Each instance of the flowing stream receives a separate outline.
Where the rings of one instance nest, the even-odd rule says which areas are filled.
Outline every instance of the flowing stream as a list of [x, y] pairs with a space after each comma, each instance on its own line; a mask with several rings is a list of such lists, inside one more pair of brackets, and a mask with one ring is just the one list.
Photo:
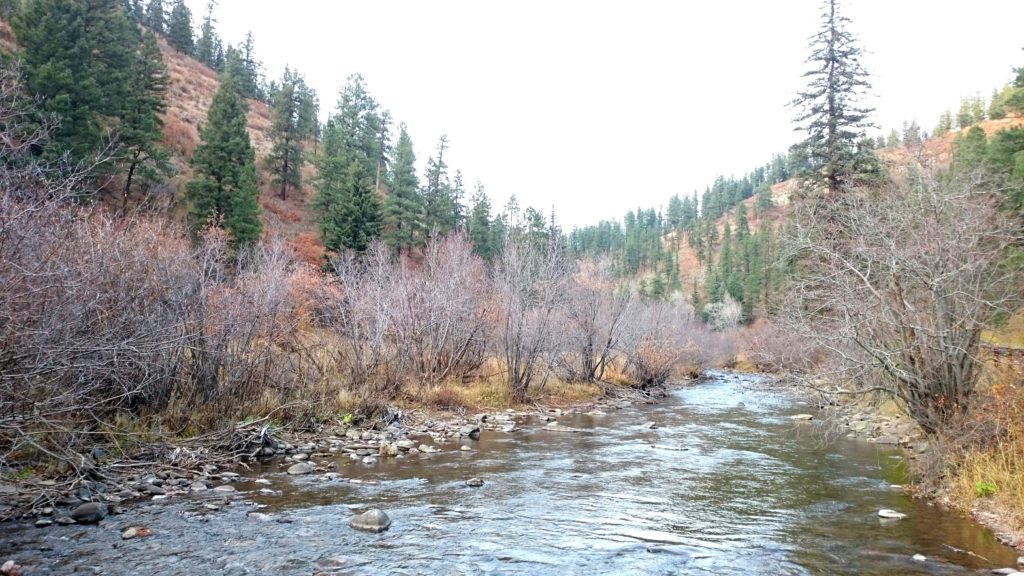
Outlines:
[[[1017, 555], [974, 522], [907, 496], [895, 485], [906, 481], [901, 453], [861, 441], [844, 439], [826, 444], [811, 423], [797, 423], [787, 416], [808, 409], [750, 386], [755, 377], [716, 372], [706, 382], [671, 392], [666, 401], [598, 414], [560, 416], [558, 422], [581, 432], [550, 432], [541, 418], [525, 420], [511, 433], [485, 431], [478, 441], [464, 440], [473, 451], [461, 451], [449, 444], [438, 454], [382, 460], [373, 466], [338, 458], [339, 480], [287, 476], [279, 463], [271, 463], [236, 486], [242, 495], [218, 512], [207, 510], [208, 499], [192, 497], [136, 506], [93, 527], [73, 526], [38, 529], [29, 524], [0, 524], [0, 557], [38, 566], [36, 573], [152, 574], [156, 575], [247, 574], [766, 574], [972, 574], [1014, 565]], [[377, 535], [354, 531], [347, 524], [351, 514], [370, 507], [383, 508], [394, 521], [389, 531]], [[137, 524], [151, 528], [153, 536], [122, 541], [121, 529]], [[884, 522], [876, 516], [881, 507], [908, 513], [906, 520]], [[463, 482], [472, 476], [484, 479], [484, 487], [469, 488]], [[271, 485], [253, 483], [258, 476]]]

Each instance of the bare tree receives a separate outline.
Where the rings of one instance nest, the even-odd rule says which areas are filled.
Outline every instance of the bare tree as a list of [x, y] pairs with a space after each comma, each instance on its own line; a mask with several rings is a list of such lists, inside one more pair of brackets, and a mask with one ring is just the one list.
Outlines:
[[876, 189], [796, 204], [788, 238], [789, 254], [800, 272], [789, 290], [785, 307], [789, 328], [829, 352], [833, 361], [829, 375], [860, 390], [886, 391], [900, 400], [907, 411], [928, 433], [936, 433], [968, 409], [979, 375], [978, 351], [982, 332], [997, 314], [1013, 311], [1020, 297], [1021, 259], [1009, 257], [1009, 250], [1021, 241], [1021, 228], [997, 209], [1001, 194], [977, 174], [956, 176], [912, 173]]
[[506, 360], [507, 382], [514, 401], [527, 402], [529, 386], [540, 376], [542, 384], [546, 377], [540, 373], [548, 368], [545, 358], [553, 348], [554, 323], [558, 317], [557, 312], [562, 303], [570, 273], [566, 256], [557, 242], [552, 241], [541, 247], [523, 239], [512, 238], [506, 242], [494, 272], [495, 295], [498, 305], [498, 321], [495, 340], [498, 354]]
[[593, 382], [601, 380], [619, 345], [623, 323], [634, 302], [632, 295], [629, 291], [618, 287], [612, 275], [609, 262], [582, 261], [566, 290], [566, 297], [559, 321], [554, 328], [560, 333], [558, 340], [560, 349], [554, 361], [560, 377], [570, 381]]

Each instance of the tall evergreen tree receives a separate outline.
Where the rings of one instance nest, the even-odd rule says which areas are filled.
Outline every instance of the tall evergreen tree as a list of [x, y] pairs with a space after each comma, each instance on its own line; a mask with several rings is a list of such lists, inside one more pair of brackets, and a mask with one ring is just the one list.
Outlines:
[[259, 239], [262, 227], [259, 216], [258, 189], [254, 152], [246, 128], [247, 104], [229, 78], [224, 78], [215, 94], [204, 125], [200, 131], [201, 142], [195, 150], [191, 163], [196, 174], [186, 187], [190, 208], [189, 215], [190, 227], [197, 232], [211, 225], [225, 228], [231, 236], [233, 246], [237, 248], [255, 243]]
[[318, 106], [315, 93], [307, 86], [301, 74], [286, 67], [280, 86], [276, 90], [272, 99], [272, 122], [269, 134], [272, 144], [272, 149], [266, 160], [266, 165], [273, 175], [274, 185], [279, 188], [281, 200], [287, 199], [288, 187], [298, 190], [302, 187], [301, 170], [306, 158], [301, 144], [314, 136]]
[[219, 41], [214, 28], [215, 21], [213, 17], [213, 13], [216, 6], [216, 0], [210, 0], [207, 5], [207, 10], [200, 28], [200, 33], [195, 45], [195, 55], [196, 59], [210, 67], [216, 69], [220, 67], [216, 65], [217, 53], [217, 46]]
[[163, 0], [150, 0], [146, 8], [145, 23], [150, 29], [157, 33], [162, 34], [166, 33], [166, 20], [163, 8]]
[[318, 213], [323, 242], [328, 251], [336, 252], [347, 248], [361, 253], [368, 248], [371, 241], [380, 234], [383, 222], [382, 211], [377, 193], [374, 189], [371, 177], [366, 173], [364, 164], [356, 159], [352, 159], [345, 171], [345, 178], [341, 181], [333, 180], [321, 189], [315, 203]]
[[411, 139], [404, 124], [399, 124], [399, 135], [389, 176], [389, 193], [385, 200], [384, 211], [384, 240], [392, 249], [399, 251], [421, 243], [426, 235], [426, 229], [423, 219], [424, 209], [422, 199], [419, 194], [419, 184], [415, 169], [415, 157]]
[[169, 168], [167, 163], [168, 153], [158, 145], [162, 134], [162, 121], [160, 116], [166, 108], [165, 94], [168, 81], [168, 74], [154, 34], [148, 31], [143, 34], [137, 57], [132, 68], [132, 90], [126, 103], [119, 133], [119, 141], [124, 151], [123, 155], [127, 170], [123, 192], [123, 203], [127, 202], [133, 184], [136, 180], [151, 181], [160, 173], [166, 173]]
[[830, 194], [835, 194], [858, 173], [856, 144], [871, 125], [867, 118], [873, 109], [859, 105], [859, 101], [870, 86], [867, 80], [868, 75], [860, 61], [862, 51], [853, 35], [847, 29], [851, 21], [839, 12], [838, 0], [825, 0], [821, 28], [811, 39], [811, 54], [807, 62], [812, 67], [803, 76], [809, 80], [807, 86], [791, 104], [801, 110], [795, 121], [800, 125], [797, 129], [807, 131], [807, 137], [800, 145], [809, 161], [801, 176], [826, 187]]
[[491, 203], [482, 184], [478, 182], [474, 193], [471, 199], [472, 204], [467, 223], [467, 233], [475, 253], [486, 260], [491, 261], [499, 249], [495, 244], [494, 234], [491, 217]]
[[180, 52], [191, 55], [194, 50], [194, 42], [192, 26], [191, 12], [184, 2], [184, 0], [175, 0], [168, 21], [167, 35], [169, 43], [173, 46]]
[[132, 72], [139, 40], [138, 33], [119, 0], [92, 0], [85, 2], [70, 0], [28, 0], [12, 22], [22, 49], [23, 70], [29, 91], [41, 97], [40, 112], [47, 115], [54, 114], [60, 116], [60, 124], [51, 135], [46, 154], [56, 157], [68, 153], [76, 161], [92, 155], [107, 147], [110, 119], [121, 119], [132, 89]]

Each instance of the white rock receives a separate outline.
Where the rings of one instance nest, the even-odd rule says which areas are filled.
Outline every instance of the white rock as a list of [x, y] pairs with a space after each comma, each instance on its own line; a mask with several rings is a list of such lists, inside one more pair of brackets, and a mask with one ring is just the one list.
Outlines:
[[907, 518], [906, 514], [889, 509], [882, 509], [878, 511], [878, 517], [885, 519], [899, 520]]
[[923, 555], [918, 553], [918, 554], [913, 555], [912, 559], [916, 561], [923, 562], [927, 560], [927, 558]]
[[809, 414], [798, 414], [790, 416], [790, 420], [807, 421], [813, 420], [813, 415]]

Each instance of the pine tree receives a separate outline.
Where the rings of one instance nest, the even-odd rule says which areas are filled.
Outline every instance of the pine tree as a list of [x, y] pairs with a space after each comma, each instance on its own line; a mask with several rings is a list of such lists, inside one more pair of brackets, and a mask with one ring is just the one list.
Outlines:
[[180, 52], [191, 55], [194, 50], [194, 43], [191, 19], [191, 13], [188, 7], [185, 5], [184, 0], [175, 0], [168, 21], [168, 25], [167, 34], [169, 43], [173, 46]]
[[458, 209], [452, 197], [452, 187], [448, 177], [448, 167], [445, 161], [445, 154], [448, 148], [448, 140], [446, 135], [442, 135], [437, 143], [436, 155], [428, 158], [425, 177], [425, 187], [423, 193], [426, 212], [426, 224], [432, 232], [444, 234], [456, 227], [458, 218]]
[[472, 206], [467, 223], [468, 235], [474, 251], [478, 255], [488, 261], [492, 260], [497, 252], [497, 247], [494, 243], [494, 238], [491, 219], [491, 203], [482, 184], [478, 182], [472, 200]]
[[41, 98], [40, 113], [47, 115], [55, 114], [60, 117], [60, 123], [52, 133], [45, 153], [53, 158], [68, 153], [75, 162], [98, 153], [104, 148], [110, 119], [120, 119], [132, 90], [131, 73], [139, 40], [138, 33], [119, 0], [92, 0], [85, 2], [70, 0], [28, 0], [13, 22], [22, 49], [22, 67], [28, 90]]
[[150, 29], [157, 33], [162, 34], [166, 33], [166, 24], [163, 6], [163, 0], [150, 0], [146, 8], [145, 23]]
[[319, 219], [323, 242], [328, 251], [336, 252], [347, 248], [361, 253], [368, 248], [372, 240], [379, 235], [382, 227], [382, 210], [370, 176], [366, 173], [364, 164], [356, 159], [352, 159], [347, 167], [343, 181], [333, 181], [318, 194], [315, 206], [319, 213]]
[[255, 243], [259, 239], [262, 226], [259, 218], [258, 189], [254, 153], [246, 128], [247, 105], [229, 79], [224, 77], [207, 114], [207, 121], [200, 131], [201, 142], [195, 150], [191, 163], [196, 174], [186, 187], [190, 208], [189, 215], [190, 227], [197, 232], [209, 226], [223, 227], [230, 233], [233, 247], [238, 248]]
[[195, 55], [196, 59], [210, 67], [216, 69], [220, 68], [216, 65], [217, 53], [217, 47], [219, 40], [214, 29], [214, 25], [213, 12], [216, 6], [216, 0], [210, 0], [207, 5], [207, 11], [200, 28], [200, 33], [195, 46]]
[[119, 132], [119, 141], [124, 150], [124, 163], [128, 166], [123, 193], [123, 207], [126, 203], [134, 181], [138, 179], [148, 182], [156, 178], [158, 174], [167, 172], [169, 168], [166, 162], [169, 155], [158, 145], [162, 135], [162, 121], [160, 117], [166, 107], [165, 94], [168, 81], [168, 74], [154, 34], [146, 31], [132, 70], [132, 91], [126, 104]]
[[952, 128], [952, 114], [950, 110], [946, 110], [940, 117], [939, 121], [934, 131], [934, 136], [942, 136], [948, 133]]
[[922, 142], [922, 137], [920, 128], [916, 120], [909, 123], [904, 122], [903, 127], [903, 138], [902, 136], [903, 145], [908, 147], [919, 146]]
[[852, 34], [847, 30], [850, 20], [839, 13], [838, 0], [825, 0], [821, 29], [810, 41], [811, 54], [807, 62], [813, 67], [803, 75], [809, 79], [807, 88], [791, 103], [802, 110], [795, 120], [808, 135], [800, 145], [810, 163], [800, 176], [825, 186], [830, 194], [836, 194], [858, 174], [855, 146], [871, 123], [867, 119], [873, 109], [859, 106], [858, 102], [870, 87], [866, 72], [860, 62], [862, 51]]
[[388, 177], [389, 185], [389, 193], [385, 200], [384, 213], [384, 240], [393, 250], [401, 251], [421, 243], [427, 232], [423, 219], [424, 209], [422, 199], [419, 194], [419, 184], [415, 169], [415, 157], [411, 140], [404, 124], [399, 124], [399, 137], [395, 148], [394, 157]]
[[962, 129], [971, 126], [974, 121], [970, 101], [965, 98], [961, 98], [960, 102], [960, 106], [956, 117], [958, 126]]
[[286, 200], [289, 186], [297, 190], [302, 187], [301, 170], [306, 158], [301, 143], [313, 137], [315, 132], [317, 108], [316, 96], [299, 73], [286, 67], [281, 84], [274, 92], [272, 100], [272, 122], [269, 134], [272, 144], [272, 149], [265, 162], [267, 167], [273, 175], [273, 184], [280, 189], [280, 199]]

